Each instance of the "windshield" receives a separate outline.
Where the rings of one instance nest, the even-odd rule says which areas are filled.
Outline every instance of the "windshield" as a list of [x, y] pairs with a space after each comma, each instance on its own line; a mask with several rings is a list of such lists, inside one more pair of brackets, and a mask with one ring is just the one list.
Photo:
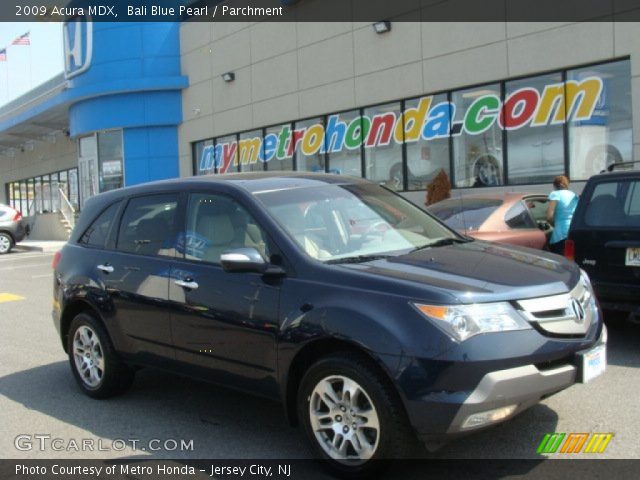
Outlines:
[[330, 185], [259, 193], [255, 196], [263, 203], [271, 214], [304, 251], [313, 258], [331, 263], [344, 259], [368, 259], [403, 254], [416, 249], [443, 244], [449, 241], [458, 241], [459, 237], [410, 202], [376, 185], [361, 184], [357, 185]]

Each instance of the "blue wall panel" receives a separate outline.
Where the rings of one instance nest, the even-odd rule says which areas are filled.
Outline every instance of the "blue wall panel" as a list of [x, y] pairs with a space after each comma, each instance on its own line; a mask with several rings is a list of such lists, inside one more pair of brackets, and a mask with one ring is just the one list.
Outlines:
[[146, 127], [142, 128], [129, 128], [124, 130], [125, 184], [129, 186], [153, 180], [158, 180], [172, 178], [179, 176], [179, 170], [177, 161], [178, 155], [178, 136], [176, 127]]

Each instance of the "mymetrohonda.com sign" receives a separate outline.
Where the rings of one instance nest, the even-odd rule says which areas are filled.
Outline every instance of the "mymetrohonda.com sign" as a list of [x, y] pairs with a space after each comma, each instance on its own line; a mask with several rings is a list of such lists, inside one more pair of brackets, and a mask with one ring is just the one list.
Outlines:
[[464, 134], [479, 135], [497, 125], [504, 130], [516, 130], [525, 127], [538, 127], [561, 124], [571, 121], [589, 121], [593, 115], [603, 90], [603, 80], [592, 75], [579, 81], [573, 80], [545, 85], [541, 92], [537, 88], [525, 87], [511, 92], [504, 101], [496, 94], [487, 94], [477, 97], [463, 113], [457, 114], [455, 104], [448, 101], [436, 103], [434, 95], [419, 98], [417, 106], [405, 109], [404, 114], [393, 112], [384, 112], [372, 116], [362, 115], [347, 121], [342, 121], [339, 114], [328, 115], [326, 125], [319, 123], [298, 129], [284, 126], [279, 132], [205, 147], [200, 157], [199, 170], [223, 173], [232, 170], [232, 166], [262, 163], [290, 158], [298, 151], [307, 156], [323, 153], [335, 153], [344, 151], [387, 146], [393, 143], [412, 142], [457, 136]]

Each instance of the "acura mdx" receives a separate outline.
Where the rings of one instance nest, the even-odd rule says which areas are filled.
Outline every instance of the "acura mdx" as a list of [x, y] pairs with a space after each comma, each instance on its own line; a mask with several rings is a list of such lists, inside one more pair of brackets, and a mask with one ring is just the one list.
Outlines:
[[125, 188], [89, 198], [68, 243], [54, 259], [54, 321], [79, 387], [93, 398], [106, 398], [128, 389], [139, 366], [152, 366], [281, 401], [290, 423], [301, 424], [318, 456], [336, 468], [348, 471], [367, 470], [376, 459], [404, 456], [417, 436], [429, 446], [507, 420], [543, 399], [578, 382], [587, 382], [605, 371], [606, 333], [588, 276], [572, 262], [550, 253], [474, 240], [460, 235], [398, 194], [364, 180], [327, 174], [252, 173], [179, 179]]

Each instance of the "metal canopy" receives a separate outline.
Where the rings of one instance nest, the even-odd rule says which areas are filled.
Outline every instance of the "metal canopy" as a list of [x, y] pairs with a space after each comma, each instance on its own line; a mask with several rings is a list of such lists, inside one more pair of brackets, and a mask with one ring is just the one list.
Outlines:
[[[65, 103], [53, 106], [47, 109], [42, 109], [42, 105], [64, 91], [67, 87], [67, 83], [62, 73], [10, 102], [0, 108], [0, 137], [0, 156], [14, 156], [16, 150], [23, 150], [29, 145], [39, 142], [44, 142], [53, 137], [67, 132], [69, 127], [69, 105]], [[20, 121], [20, 117], [26, 116], [26, 120]]]

